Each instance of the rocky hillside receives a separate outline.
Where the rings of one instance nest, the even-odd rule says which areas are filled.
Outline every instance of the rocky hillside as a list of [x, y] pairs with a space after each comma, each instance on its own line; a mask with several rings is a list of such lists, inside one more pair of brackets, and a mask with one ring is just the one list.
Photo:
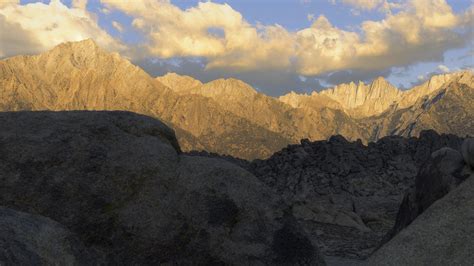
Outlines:
[[473, 76], [469, 71], [434, 77], [426, 83], [407, 91], [400, 91], [381, 78], [368, 85], [362, 84], [343, 84], [332, 89], [309, 95], [288, 94], [278, 99], [259, 93], [246, 83], [235, 79], [220, 79], [203, 84], [194, 78], [170, 73], [162, 77], [152, 78], [145, 72], [117, 54], [104, 51], [91, 40], [78, 42], [64, 43], [45, 53], [34, 56], [18, 56], [0, 61], [0, 111], [30, 110], [118, 110], [131, 111], [158, 118], [176, 130], [182, 150], [205, 150], [247, 159], [266, 158], [287, 145], [298, 143], [301, 139], [324, 140], [333, 135], [339, 134], [350, 140], [361, 139], [364, 144], [390, 135], [417, 136], [423, 129], [434, 129], [439, 132], [461, 135], [474, 135]]
[[298, 224], [282, 199], [258, 179], [243, 169], [222, 160], [182, 155], [172, 130], [159, 121], [147, 117], [126, 112], [17, 112], [0, 114], [0, 207], [0, 261], [2, 265], [64, 264], [79, 265], [123, 264], [134, 265], [166, 264], [189, 265], [230, 264], [281, 265], [325, 265], [315, 243], [315, 239], [306, 234]]
[[397, 222], [391, 233], [387, 236], [388, 243], [384, 243], [367, 261], [367, 265], [445, 265], [449, 264], [464, 265], [471, 265], [474, 261], [474, 256], [472, 252], [474, 228], [472, 217], [474, 206], [474, 198], [472, 192], [474, 188], [474, 139], [465, 139], [460, 151], [446, 147], [433, 153], [428, 163], [424, 165], [416, 179], [416, 186], [406, 195], [398, 213]]
[[420, 168], [429, 160], [432, 153], [444, 147], [460, 150], [463, 139], [453, 135], [440, 135], [433, 131], [423, 131], [419, 138], [386, 137], [367, 146], [359, 142], [349, 142], [341, 136], [335, 136], [326, 141], [311, 142], [304, 139], [300, 145], [291, 145], [265, 160], [256, 160], [248, 164], [231, 158], [223, 158], [247, 169], [275, 191], [292, 207], [293, 214], [302, 225], [318, 239], [321, 251], [328, 256], [342, 257], [360, 260], [370, 255], [395, 224], [399, 206], [406, 191], [415, 185], [415, 180]]
[[[461, 243], [470, 243], [462, 233], [471, 230], [468, 213], [472, 197], [469, 193], [474, 150], [471, 139], [467, 141], [453, 135], [438, 134], [433, 131], [423, 131], [418, 138], [386, 137], [368, 146], [336, 136], [326, 141], [311, 142], [305, 139], [300, 145], [291, 145], [266, 160], [247, 161], [205, 153], [183, 154], [173, 131], [163, 123], [152, 118], [127, 112], [96, 112], [75, 111], [71, 112], [0, 112], [0, 216], [0, 264], [75, 264], [79, 265], [102, 264], [203, 264], [324, 265], [325, 261], [330, 265], [362, 263], [380, 244], [391, 228], [402, 228], [390, 236], [397, 235], [370, 257], [369, 262], [385, 265], [389, 257], [399, 255], [402, 262], [404, 242], [415, 247], [409, 252], [422, 252], [417, 246], [433, 243], [433, 237], [438, 237], [447, 245], [454, 244], [461, 262], [469, 261], [471, 252]], [[399, 208], [406, 191], [411, 189], [417, 196]], [[453, 203], [462, 201], [468, 203], [464, 209], [453, 208]], [[422, 262], [432, 262], [426, 255], [412, 256]], [[431, 234], [440, 225], [451, 230]], [[448, 203], [436, 201], [448, 193]], [[438, 252], [452, 259], [452, 252]], [[452, 241], [452, 236], [459, 236], [459, 241]], [[408, 238], [419, 233], [422, 237]], [[440, 246], [432, 245], [435, 252]], [[430, 230], [423, 229], [425, 222]]]

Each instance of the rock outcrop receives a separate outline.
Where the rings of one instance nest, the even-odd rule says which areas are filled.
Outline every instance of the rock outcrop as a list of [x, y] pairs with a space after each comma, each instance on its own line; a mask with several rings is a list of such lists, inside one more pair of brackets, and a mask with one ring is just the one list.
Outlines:
[[433, 152], [446, 146], [459, 150], [463, 140], [453, 135], [440, 135], [432, 131], [421, 132], [420, 138], [387, 137], [366, 146], [359, 142], [350, 142], [339, 136], [332, 137], [328, 141], [312, 142], [305, 140], [299, 145], [291, 145], [266, 160], [255, 160], [246, 167], [285, 199], [292, 207], [293, 214], [318, 241], [321, 251], [328, 256], [363, 259], [370, 255], [384, 237], [392, 228], [395, 223], [400, 204], [407, 189], [415, 185], [415, 178], [419, 170], [428, 160]]
[[[127, 112], [18, 112], [0, 114], [0, 205], [17, 210], [47, 217], [62, 225], [58, 230], [59, 242], [68, 231], [74, 234], [87, 248], [92, 247], [103, 255], [107, 264], [155, 264], [164, 263], [187, 264], [263, 264], [292, 265], [299, 264], [320, 265], [324, 264], [313, 237], [309, 237], [295, 220], [284, 201], [248, 171], [222, 160], [182, 155], [173, 131], [158, 120]], [[72, 261], [76, 257], [59, 258], [53, 261]]]
[[[430, 160], [420, 169], [415, 181], [415, 185], [405, 196], [398, 212], [396, 222], [392, 230], [388, 233], [383, 242], [388, 241], [414, 221], [417, 217], [430, 207], [433, 203], [442, 198], [474, 173], [459, 151], [448, 147], [445, 147], [432, 153]], [[460, 149], [464, 151], [467, 158], [474, 154], [474, 151], [468, 149], [470, 143], [472, 143], [472, 139], [465, 139]]]
[[415, 185], [416, 177], [425, 164], [429, 163], [431, 154], [445, 158], [440, 166], [443, 171], [450, 171], [462, 164], [459, 150], [463, 140], [453, 135], [440, 135], [433, 131], [425, 131], [417, 138], [387, 137], [366, 146], [360, 142], [350, 142], [339, 136], [332, 137], [327, 141], [311, 142], [303, 139], [300, 145], [291, 145], [266, 160], [257, 160], [250, 162], [216, 154], [202, 153], [193, 153], [189, 155], [220, 158], [241, 166], [253, 173], [281, 196], [290, 205], [294, 216], [315, 238], [322, 252], [332, 261], [354, 264], [367, 257], [377, 248], [394, 226], [399, 208], [406, 191]]
[[473, 222], [474, 198], [473, 194], [474, 188], [474, 175], [472, 175], [458, 187], [441, 199], [435, 202], [406, 228], [378, 250], [370, 257], [367, 263], [369, 265], [470, 265], [474, 262], [474, 253], [471, 251], [474, 246], [474, 226]]
[[392, 85], [382, 77], [378, 77], [371, 84], [367, 85], [362, 82], [356, 85], [355, 83], [343, 84], [337, 86], [331, 89], [324, 90], [319, 94], [325, 95], [338, 102], [352, 115], [358, 117], [366, 117], [380, 114], [397, 101], [402, 93], [402, 92]]
[[103, 255], [91, 249], [86, 249], [79, 239], [72, 233], [63, 226], [45, 217], [30, 214], [13, 210], [8, 208], [0, 207], [0, 265], [82, 265], [101, 264], [105, 262]]

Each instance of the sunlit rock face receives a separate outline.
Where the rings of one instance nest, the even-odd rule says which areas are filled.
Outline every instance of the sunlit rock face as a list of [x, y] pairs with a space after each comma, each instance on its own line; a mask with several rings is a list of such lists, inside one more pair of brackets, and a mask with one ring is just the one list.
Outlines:
[[174, 91], [180, 94], [185, 94], [194, 92], [196, 88], [202, 85], [202, 82], [189, 76], [179, 75], [175, 73], [167, 73], [166, 75], [159, 77], [155, 78], [159, 81], [164, 85], [170, 88]]
[[474, 135], [473, 76], [471, 72], [464, 72], [435, 76], [425, 83], [410, 90], [400, 91], [381, 77], [369, 84], [357, 83], [343, 84], [327, 90], [306, 95], [291, 93], [277, 99], [260, 93], [244, 82], [236, 79], [219, 79], [204, 84], [193, 78], [172, 73], [156, 78], [151, 77], [145, 72], [117, 54], [104, 51], [91, 40], [64, 43], [45, 53], [34, 56], [18, 56], [0, 61], [0, 110], [6, 111], [25, 110], [119, 110], [130, 111], [158, 118], [176, 130], [182, 150], [205, 150], [247, 159], [266, 158], [287, 145], [298, 143], [301, 139], [320, 140], [339, 134], [350, 140], [361, 139], [364, 144], [389, 135], [418, 136], [422, 130], [433, 129], [441, 133], [453, 133], [461, 136]]
[[383, 78], [379, 77], [372, 82], [371, 84], [367, 85], [361, 82], [356, 85], [355, 83], [343, 84], [335, 87], [335, 88], [322, 91], [321, 94], [329, 97], [338, 102], [347, 110], [355, 116], [360, 116], [365, 117], [379, 114], [386, 110], [389, 106], [395, 103], [399, 99], [402, 92], [396, 88]]

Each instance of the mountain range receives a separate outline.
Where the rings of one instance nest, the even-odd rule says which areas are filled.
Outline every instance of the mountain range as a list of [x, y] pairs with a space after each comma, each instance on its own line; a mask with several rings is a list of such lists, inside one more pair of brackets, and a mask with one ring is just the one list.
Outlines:
[[424, 83], [408, 90], [399, 90], [381, 77], [368, 84], [362, 82], [345, 84], [310, 94], [299, 94], [292, 92], [277, 98], [260, 93], [244, 82], [236, 79], [220, 79], [204, 83], [191, 77], [171, 73], [155, 78], [116, 53], [110, 53], [102, 49], [89, 39], [84, 41], [64, 43], [42, 54], [29, 56], [14, 56], [0, 61], [0, 111], [37, 110], [126, 110], [158, 118], [174, 129], [182, 151], [204, 150], [246, 159], [266, 158], [287, 145], [298, 143], [302, 139], [323, 140], [333, 135], [341, 135], [350, 140], [360, 139], [363, 143], [368, 143], [389, 135], [418, 136], [422, 130], [433, 129], [440, 133], [450, 133], [462, 136], [474, 134], [474, 74], [467, 71], [434, 76]]

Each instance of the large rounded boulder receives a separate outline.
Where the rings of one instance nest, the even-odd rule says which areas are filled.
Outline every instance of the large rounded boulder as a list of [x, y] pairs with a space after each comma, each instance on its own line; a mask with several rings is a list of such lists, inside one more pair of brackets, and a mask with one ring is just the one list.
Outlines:
[[25, 213], [2, 207], [0, 207], [0, 265], [83, 265], [98, 264], [103, 261], [103, 256], [95, 251], [86, 249], [76, 236], [61, 225], [52, 220], [42, 216]]
[[87, 247], [94, 247], [105, 254], [107, 262], [113, 264], [159, 264], [163, 263], [186, 264], [308, 264], [313, 265], [324, 264], [314, 244], [299, 227], [281, 199], [250, 173], [232, 164], [220, 160], [185, 156], [181, 154], [173, 131], [161, 122], [148, 117], [126, 112], [22, 112], [0, 114], [0, 196], [0, 204], [15, 209], [45, 216], [58, 222], [77, 235]]

